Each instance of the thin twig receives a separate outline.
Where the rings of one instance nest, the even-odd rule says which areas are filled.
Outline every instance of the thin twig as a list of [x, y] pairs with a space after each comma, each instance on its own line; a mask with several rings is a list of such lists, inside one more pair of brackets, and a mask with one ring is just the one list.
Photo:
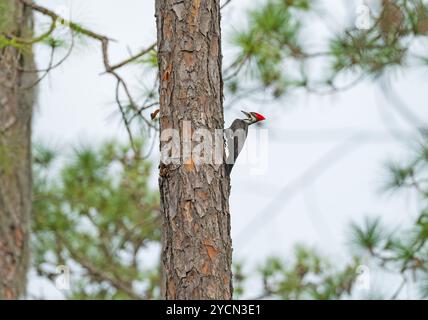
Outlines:
[[123, 61], [112, 66], [111, 65], [111, 70], [115, 70], [120, 68], [132, 62], [133, 62], [156, 48], [156, 43], [153, 43], [152, 45], [147, 48], [143, 50], [139, 53]]
[[[141, 112], [142, 107], [139, 107], [132, 96], [125, 81], [115, 70], [120, 68], [129, 63], [134, 61], [155, 48], [155, 44], [153, 44], [148, 48], [142, 51], [138, 54], [127, 59], [115, 65], [111, 65], [109, 58], [109, 45], [112, 39], [108, 37], [81, 26], [71, 21], [67, 21], [68, 28], [76, 32], [82, 34], [101, 43], [102, 58], [104, 66], [105, 72], [112, 75], [117, 80], [116, 91], [116, 100], [127, 130], [132, 146], [135, 152], [135, 146], [133, 142], [132, 134], [126, 114], [126, 113], [120, 101], [120, 86], [122, 88], [129, 101], [130, 106], [143, 120], [146, 124], [148, 126], [156, 129], [156, 126], [143, 116]], [[61, 17], [54, 12], [48, 9], [38, 5], [28, 0], [19, 0], [19, 1], [33, 10], [49, 17], [54, 21], [66, 21], [66, 20]]]
[[231, 3], [232, 0], [226, 0], [226, 2], [222, 5], [221, 5], [220, 9], [222, 9], [227, 6], [227, 5]]
[[403, 274], [403, 278], [402, 281], [397, 289], [391, 297], [391, 300], [393, 300], [397, 299], [398, 295], [399, 295], [407, 282], [407, 280]]

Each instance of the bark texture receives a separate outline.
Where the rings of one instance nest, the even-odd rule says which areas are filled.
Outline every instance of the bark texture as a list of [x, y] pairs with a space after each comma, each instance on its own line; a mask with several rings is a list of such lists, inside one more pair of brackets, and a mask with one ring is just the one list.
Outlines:
[[[232, 282], [231, 261], [232, 249], [230, 231], [229, 198], [230, 186], [224, 165], [219, 166], [195, 163], [191, 157], [180, 164], [160, 164], [160, 176], [159, 180], [163, 218], [163, 294], [166, 299], [232, 299]], [[220, 0], [156, 0], [156, 10], [158, 41], [158, 56], [160, 83], [160, 125], [161, 135], [164, 130], [173, 128], [179, 131], [181, 136], [202, 128], [209, 130], [214, 136], [214, 130], [224, 128], [223, 107], [223, 95], [220, 17]], [[191, 129], [182, 125], [183, 121], [190, 121]], [[186, 147], [181, 139], [181, 150]], [[161, 142], [161, 151], [163, 146], [165, 142]]]
[[[0, 47], [0, 299], [16, 299], [24, 296], [26, 285], [26, 276], [29, 258], [28, 247], [32, 195], [31, 172], [31, 129], [32, 111], [35, 89], [31, 86], [35, 81], [35, 74], [21, 71], [27, 69], [34, 69], [33, 59], [30, 47], [24, 47], [19, 50], [11, 46]], [[1, 33], [28, 39], [32, 34], [32, 15], [19, 1], [9, 0], [0, 0]]]

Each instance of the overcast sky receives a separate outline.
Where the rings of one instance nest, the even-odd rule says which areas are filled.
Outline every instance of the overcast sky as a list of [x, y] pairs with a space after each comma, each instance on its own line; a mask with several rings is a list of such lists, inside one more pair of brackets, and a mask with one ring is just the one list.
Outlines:
[[[267, 119], [262, 127], [268, 130], [267, 170], [262, 175], [251, 174], [251, 166], [239, 162], [232, 175], [232, 194], [230, 199], [235, 259], [246, 259], [248, 270], [266, 257], [273, 254], [290, 257], [292, 247], [298, 242], [313, 246], [340, 264], [349, 255], [346, 234], [350, 221], [362, 221], [365, 215], [382, 215], [386, 220], [395, 224], [415, 218], [417, 206], [415, 195], [389, 196], [378, 193], [384, 178], [383, 163], [389, 159], [405, 159], [408, 142], [391, 137], [388, 125], [411, 135], [412, 127], [398, 115], [381, 94], [376, 84], [368, 80], [346, 92], [324, 97], [296, 93], [273, 105], [252, 100], [244, 101], [226, 113], [226, 126], [239, 114], [239, 108], [262, 113]], [[65, 148], [75, 143], [84, 142], [96, 143], [112, 137], [127, 138], [119, 118], [110, 116], [117, 111], [114, 102], [114, 80], [107, 75], [100, 75], [103, 69], [97, 44], [80, 45], [65, 64], [52, 72], [41, 84], [34, 129], [36, 139]], [[55, 10], [71, 9], [72, 18], [91, 28], [118, 40], [111, 48], [111, 62], [120, 61], [129, 56], [129, 49], [134, 53], [155, 41], [154, 3], [150, 0], [141, 1], [129, 0], [116, 1], [112, 0], [45, 0], [37, 2]], [[393, 86], [403, 99], [421, 119], [428, 119], [426, 104], [422, 99], [427, 76], [425, 71], [413, 69], [405, 74], [399, 73], [390, 78]], [[305, 31], [305, 42], [309, 47], [318, 45], [331, 29], [340, 30], [349, 17], [345, 12], [345, 3], [349, 7], [349, 0], [319, 1], [319, 11], [328, 21], [328, 28], [315, 23]], [[255, 1], [234, 0], [223, 14], [223, 42], [226, 66], [232, 53], [229, 43], [231, 30], [242, 26], [243, 9], [257, 5]], [[143, 78], [139, 68], [128, 68], [121, 73], [128, 78], [136, 89], [149, 79]], [[59, 294], [43, 282], [33, 281], [30, 289], [36, 293], [43, 291], [55, 298]], [[38, 65], [42, 68], [47, 62], [47, 52], [41, 48], [36, 51]], [[374, 132], [373, 138], [353, 139], [358, 132]], [[157, 161], [156, 148], [152, 158]]]

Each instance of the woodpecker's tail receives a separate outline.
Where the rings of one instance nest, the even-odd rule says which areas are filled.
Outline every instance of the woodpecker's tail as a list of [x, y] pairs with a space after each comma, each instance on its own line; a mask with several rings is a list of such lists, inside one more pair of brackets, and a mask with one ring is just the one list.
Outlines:
[[231, 172], [233, 168], [233, 164], [226, 164], [225, 167], [226, 171], [226, 175], [229, 176], [230, 176]]

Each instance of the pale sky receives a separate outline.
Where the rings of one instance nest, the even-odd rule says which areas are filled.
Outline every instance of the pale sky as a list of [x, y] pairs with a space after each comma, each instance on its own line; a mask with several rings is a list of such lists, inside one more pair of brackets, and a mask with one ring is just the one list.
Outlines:
[[[258, 111], [267, 117], [263, 127], [269, 129], [268, 170], [262, 175], [250, 175], [250, 166], [238, 162], [232, 176], [232, 194], [230, 200], [232, 219], [232, 236], [234, 244], [234, 259], [245, 259], [248, 272], [268, 256], [276, 254], [286, 258], [291, 256], [291, 249], [297, 242], [313, 246], [332, 258], [339, 266], [349, 255], [346, 234], [350, 221], [360, 221], [367, 215], [381, 215], [388, 222], [396, 224], [408, 221], [415, 217], [417, 206], [415, 195], [389, 196], [378, 193], [384, 178], [383, 163], [389, 159], [405, 159], [408, 141], [396, 140], [390, 134], [389, 125], [411, 136], [413, 128], [397, 114], [380, 93], [377, 84], [368, 80], [348, 91], [329, 96], [319, 96], [296, 93], [272, 105], [245, 99], [232, 110], [226, 113], [226, 126], [240, 113], [239, 109]], [[114, 80], [107, 75], [99, 75], [103, 71], [98, 45], [80, 45], [64, 65], [53, 71], [41, 84], [34, 129], [35, 139], [65, 148], [75, 143], [86, 142], [96, 143], [112, 137], [127, 138], [118, 117], [111, 119], [111, 114], [117, 111], [114, 101]], [[129, 56], [129, 49], [134, 53], [155, 41], [154, 1], [114, 0], [45, 0], [38, 2], [54, 10], [71, 10], [72, 18], [91, 28], [118, 40], [111, 48], [111, 62], [120, 61]], [[410, 72], [396, 74], [391, 78], [393, 86], [402, 98], [421, 119], [428, 119], [423, 92], [427, 77], [426, 71], [413, 68]], [[242, 26], [243, 9], [254, 6], [254, 1], [234, 0], [223, 14], [222, 22], [225, 65], [230, 61], [230, 31]], [[329, 28], [338, 28], [345, 23], [345, 5], [349, 5], [349, 0], [319, 0], [319, 9], [329, 16]], [[327, 30], [314, 22], [313, 29], [305, 30], [305, 42], [309, 48], [319, 45]], [[328, 153], [328, 157], [323, 162], [323, 172], [320, 176], [309, 175], [302, 189], [295, 181]], [[51, 297], [60, 297], [56, 289], [31, 277], [31, 290], [36, 293], [45, 292]], [[133, 67], [124, 69], [122, 74], [130, 80], [133, 89], [138, 89], [142, 82], [141, 69]], [[375, 132], [375, 138], [346, 142], [360, 131]], [[41, 49], [36, 51], [39, 67], [47, 63], [47, 52]], [[157, 161], [157, 147], [152, 158]], [[374, 283], [382, 282], [380, 278], [372, 279]]]

